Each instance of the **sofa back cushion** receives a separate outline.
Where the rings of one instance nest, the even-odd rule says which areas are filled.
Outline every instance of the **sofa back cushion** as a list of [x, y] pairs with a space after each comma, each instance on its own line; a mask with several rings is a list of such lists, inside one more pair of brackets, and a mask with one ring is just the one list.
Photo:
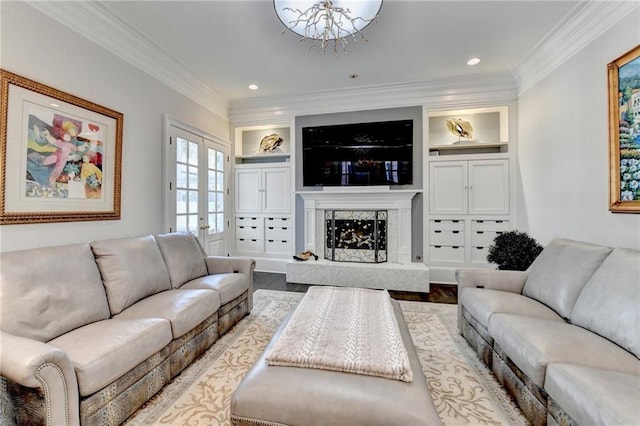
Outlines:
[[529, 273], [523, 289], [523, 294], [540, 302], [551, 308], [564, 318], [569, 318], [578, 296], [586, 283], [609, 254], [613, 248], [593, 244], [563, 239], [557, 239], [548, 244], [529, 268]]
[[0, 253], [0, 324], [2, 330], [12, 334], [44, 342], [51, 340], [67, 332], [87, 324], [106, 319], [110, 317], [105, 291], [89, 244], [68, 245]]
[[575, 324], [590, 330], [612, 341], [640, 358], [640, 251], [636, 250], [617, 248], [611, 253], [586, 284], [578, 298], [571, 316], [571, 321]]
[[207, 269], [202, 250], [199, 243], [193, 234], [189, 233], [170, 233], [166, 234], [160, 234], [155, 237], [167, 267], [173, 288], [178, 288], [187, 282], [204, 276], [208, 274]]
[[92, 242], [91, 246], [103, 280], [111, 313], [115, 315], [141, 299], [160, 292], [171, 289], [169, 276], [161, 252], [152, 234], [143, 237], [106, 240]]

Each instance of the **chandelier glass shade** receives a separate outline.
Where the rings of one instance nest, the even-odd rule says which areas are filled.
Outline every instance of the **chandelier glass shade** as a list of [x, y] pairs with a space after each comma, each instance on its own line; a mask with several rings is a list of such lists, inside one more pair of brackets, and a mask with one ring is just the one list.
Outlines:
[[382, 0], [328, 0], [318, 1], [296, 0], [274, 0], [274, 8], [279, 19], [288, 29], [302, 37], [301, 41], [312, 40], [311, 48], [317, 46], [324, 52], [328, 45], [332, 45], [336, 54], [340, 46], [346, 55], [347, 38], [352, 38], [355, 42], [357, 33], [366, 42], [366, 38], [360, 32], [372, 22], [376, 20], [382, 5]]

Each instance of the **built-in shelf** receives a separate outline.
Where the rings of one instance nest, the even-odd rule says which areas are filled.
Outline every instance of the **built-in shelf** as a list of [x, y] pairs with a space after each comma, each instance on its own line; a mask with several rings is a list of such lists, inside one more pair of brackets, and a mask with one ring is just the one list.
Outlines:
[[290, 153], [262, 153], [264, 154], [259, 154], [237, 155], [235, 159], [246, 160], [258, 160], [269, 159], [274, 160], [287, 161], [290, 157]]
[[457, 153], [475, 153], [489, 153], [506, 152], [508, 148], [508, 142], [483, 143], [475, 142], [463, 142], [459, 143], [442, 145], [435, 145], [429, 146], [430, 155], [447, 154], [448, 152]]

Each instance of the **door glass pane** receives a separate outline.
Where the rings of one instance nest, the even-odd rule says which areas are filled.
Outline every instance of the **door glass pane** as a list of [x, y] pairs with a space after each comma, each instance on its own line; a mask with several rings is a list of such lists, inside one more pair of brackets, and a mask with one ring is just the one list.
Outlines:
[[215, 214], [209, 214], [208, 217], [208, 222], [210, 227], [209, 231], [213, 233], [219, 232], [221, 231], [217, 229], [216, 224], [216, 219]]
[[191, 190], [187, 192], [189, 192], [188, 211], [190, 213], [196, 213], [197, 215], [198, 209], [198, 195], [199, 195], [197, 190]]
[[176, 213], [179, 214], [183, 214], [188, 212], [187, 207], [187, 191], [183, 190], [177, 190], [176, 193]]
[[216, 224], [217, 232], [223, 232], [224, 230], [224, 215], [223, 213], [220, 213], [216, 214]]
[[219, 151], [216, 151], [216, 164], [215, 168], [220, 171], [223, 171], [224, 169], [224, 153]]
[[211, 170], [209, 170], [208, 173], [208, 184], [207, 189], [210, 191], [215, 189], [216, 187], [215, 178], [216, 180], [216, 172]]
[[198, 234], [199, 223], [198, 216], [197, 214], [193, 215], [189, 215], [188, 218], [188, 230], [196, 235]]
[[216, 184], [215, 188], [217, 191], [224, 192], [224, 173], [222, 172], [218, 172], [216, 173], [217, 177], [216, 180]]
[[186, 232], [188, 231], [187, 224], [187, 216], [183, 215], [179, 215], [177, 216], [176, 217], [176, 231], [179, 232]]
[[215, 192], [209, 192], [208, 195], [208, 212], [215, 212], [216, 210], [216, 204], [215, 206], [216, 197]]
[[178, 137], [177, 139], [176, 152], [176, 161], [179, 162], [186, 163], [187, 161], [188, 147], [188, 141], [182, 138]]
[[198, 164], [198, 144], [193, 142], [189, 142], [188, 153], [188, 164], [193, 165], [197, 166]]
[[198, 170], [197, 166], [190, 166], [189, 169], [189, 175], [188, 179], [189, 179], [188, 187], [193, 189], [198, 188]]
[[176, 188], [186, 188], [187, 180], [187, 170], [186, 166], [181, 164], [177, 164], [176, 169]]
[[220, 212], [224, 211], [224, 194], [219, 192], [217, 192], [216, 195], [216, 212]]

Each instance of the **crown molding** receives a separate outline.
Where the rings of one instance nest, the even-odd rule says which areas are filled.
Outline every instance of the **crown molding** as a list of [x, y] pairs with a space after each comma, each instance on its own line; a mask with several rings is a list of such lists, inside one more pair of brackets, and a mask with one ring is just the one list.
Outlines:
[[425, 108], [445, 108], [463, 105], [467, 107], [478, 105], [516, 100], [518, 90], [511, 74], [489, 74], [491, 75], [469, 76], [427, 82], [384, 85], [350, 89], [334, 90], [294, 96], [278, 97], [247, 98], [230, 102], [229, 119], [234, 126], [244, 126], [258, 123], [263, 124], [272, 124], [291, 121], [297, 116], [304, 115], [414, 106], [419, 105]]
[[97, 2], [81, 1], [62, 2], [53, 0], [27, 2], [29, 5], [89, 40], [93, 42], [134, 66], [207, 109], [223, 118], [228, 120], [228, 100], [203, 82], [160, 48], [115, 17]]
[[640, 10], [640, 4], [636, 1], [589, 1], [580, 3], [568, 14], [566, 18], [553, 28], [530, 53], [525, 60], [512, 72], [517, 83], [519, 95], [532, 87], [570, 58], [611, 28], [622, 19], [634, 12]]

